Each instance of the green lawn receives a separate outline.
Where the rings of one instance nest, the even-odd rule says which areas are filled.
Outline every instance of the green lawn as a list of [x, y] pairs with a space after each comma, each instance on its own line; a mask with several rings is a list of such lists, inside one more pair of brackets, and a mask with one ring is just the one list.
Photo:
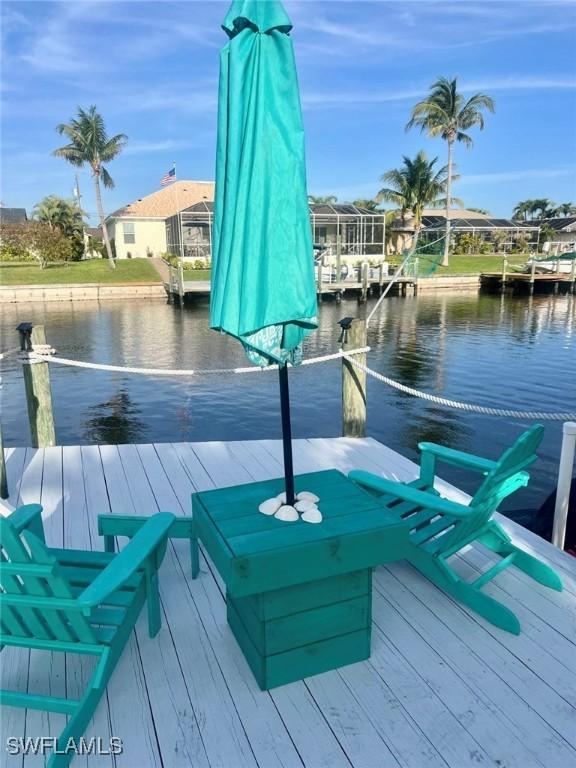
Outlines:
[[154, 267], [145, 259], [121, 260], [116, 260], [116, 269], [110, 269], [106, 258], [87, 261], [50, 265], [44, 269], [29, 263], [20, 263], [16, 264], [6, 263], [0, 264], [0, 285], [18, 285], [71, 284], [97, 283], [102, 284], [120, 284], [144, 282], [160, 282], [160, 276]]
[[192, 270], [184, 270], [184, 281], [209, 281], [211, 278], [211, 271], [208, 269], [196, 269]]
[[[451, 255], [449, 267], [438, 267], [434, 273], [434, 276], [468, 274], [475, 274], [495, 272], [502, 272], [503, 254], [488, 254], [486, 255]], [[529, 257], [527, 254], [507, 254], [508, 263], [507, 270], [511, 271], [513, 267], [523, 265]], [[426, 271], [425, 265], [429, 263], [426, 259], [431, 257], [421, 256], [420, 272]]]

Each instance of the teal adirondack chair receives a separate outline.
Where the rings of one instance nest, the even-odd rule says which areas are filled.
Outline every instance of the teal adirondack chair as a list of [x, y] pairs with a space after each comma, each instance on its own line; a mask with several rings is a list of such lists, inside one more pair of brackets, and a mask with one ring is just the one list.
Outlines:
[[[550, 567], [516, 546], [492, 516], [502, 500], [528, 483], [529, 475], [526, 470], [537, 458], [536, 451], [542, 439], [543, 427], [538, 424], [527, 430], [496, 462], [431, 443], [420, 443], [421, 459], [419, 479], [407, 484], [391, 481], [365, 471], [351, 471], [349, 477], [381, 499], [382, 503], [409, 525], [411, 546], [408, 558], [412, 564], [437, 585], [495, 625], [514, 634], [520, 634], [520, 624], [515, 614], [503, 604], [481, 591], [482, 587], [503, 570], [513, 564], [542, 584], [557, 590], [563, 589], [561, 579]], [[442, 498], [434, 488], [436, 459], [480, 473], [486, 476], [468, 506]], [[448, 563], [449, 558], [466, 546], [477, 540], [503, 558], [472, 582], [465, 582]]]
[[4, 690], [0, 690], [0, 704], [67, 714], [68, 721], [48, 762], [49, 768], [65, 768], [74, 756], [73, 749], [62, 755], [74, 740], [77, 745], [97, 706], [143, 606], [147, 601], [149, 633], [153, 638], [162, 626], [158, 587], [158, 570], [166, 551], [167, 535], [175, 517], [168, 512], [152, 516], [119, 554], [49, 548], [45, 543], [40, 505], [25, 505], [0, 521], [0, 647], [16, 646], [21, 648], [94, 655], [99, 659], [84, 695], [78, 700]]

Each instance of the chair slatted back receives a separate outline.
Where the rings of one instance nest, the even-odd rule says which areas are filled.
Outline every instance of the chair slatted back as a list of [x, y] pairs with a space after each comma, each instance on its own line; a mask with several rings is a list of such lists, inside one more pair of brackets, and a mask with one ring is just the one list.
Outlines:
[[527, 485], [529, 480], [529, 475], [526, 469], [538, 459], [536, 451], [543, 437], [544, 429], [542, 425], [536, 424], [522, 434], [514, 444], [502, 454], [495, 467], [490, 471], [470, 502], [471, 513], [466, 519], [456, 522], [455, 527], [442, 537], [442, 550], [446, 551], [469, 537], [486, 523], [497, 509], [502, 500], [518, 489]]
[[[59, 565], [41, 540], [27, 530], [19, 534], [8, 518], [0, 518], [0, 601], [2, 605], [1, 618], [3, 635], [48, 641], [79, 642], [93, 644], [97, 642], [89, 622], [79, 609], [54, 609], [50, 604], [50, 598], [74, 599], [68, 581], [61, 575]], [[46, 598], [46, 605], [41, 607], [31, 607], [27, 605], [7, 604], [1, 600], [3, 593], [12, 596]]]

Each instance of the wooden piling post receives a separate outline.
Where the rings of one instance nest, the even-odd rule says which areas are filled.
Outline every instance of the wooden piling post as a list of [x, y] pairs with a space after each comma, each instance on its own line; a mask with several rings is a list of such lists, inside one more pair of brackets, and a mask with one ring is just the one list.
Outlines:
[[182, 308], [184, 305], [185, 294], [184, 279], [184, 272], [182, 260], [179, 260], [178, 265], [178, 290], [180, 305]]
[[363, 303], [366, 301], [368, 292], [368, 284], [369, 266], [367, 262], [363, 262], [361, 266], [361, 290], [359, 298], [359, 303]]
[[4, 450], [1, 423], [0, 425], [0, 498], [7, 499], [9, 495], [9, 491], [8, 486]]
[[[23, 372], [32, 446], [38, 448], [52, 446], [56, 444], [49, 369], [48, 362], [32, 362], [23, 361]], [[45, 327], [40, 325], [34, 326], [30, 323], [21, 323], [18, 327], [21, 349], [29, 352], [36, 348], [46, 347]]]
[[[344, 358], [342, 358], [342, 396], [343, 436], [348, 437], [364, 437], [366, 425], [366, 374]], [[348, 330], [344, 332], [343, 350], [351, 350], [365, 347], [367, 342], [367, 334], [366, 321], [362, 319], [353, 319]], [[355, 360], [366, 365], [366, 353], [353, 356]]]
[[317, 280], [317, 291], [320, 302], [322, 299], [322, 272], [323, 264], [322, 259], [319, 259], [317, 269], [318, 269]]
[[530, 295], [534, 294], [535, 276], [536, 266], [536, 262], [535, 258], [533, 258], [531, 263], [530, 284]]
[[570, 276], [571, 286], [571, 292], [572, 294], [576, 293], [576, 258], [572, 260]]

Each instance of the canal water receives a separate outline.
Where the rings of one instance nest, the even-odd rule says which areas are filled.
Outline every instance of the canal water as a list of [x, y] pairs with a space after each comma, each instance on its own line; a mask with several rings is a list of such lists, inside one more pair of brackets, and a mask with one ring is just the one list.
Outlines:
[[[576, 411], [576, 299], [570, 296], [496, 297], [469, 293], [386, 299], [369, 325], [369, 366], [407, 385], [458, 400], [499, 407], [529, 410]], [[277, 377], [274, 373], [183, 378], [150, 377], [68, 368], [52, 364], [51, 373], [58, 444], [225, 440], [281, 437]], [[45, 324], [48, 340], [63, 357], [95, 362], [152, 367], [210, 369], [248, 365], [239, 343], [208, 329], [208, 303], [199, 301], [181, 310], [160, 300], [57, 303], [2, 306], [0, 348], [16, 346], [15, 326], [24, 320]], [[368, 434], [414, 460], [419, 440], [433, 441], [494, 458], [530, 423], [522, 420], [481, 416], [443, 408], [395, 391], [372, 379], [368, 379]], [[341, 366], [339, 361], [292, 370], [290, 378], [294, 437], [341, 435]], [[520, 491], [504, 509], [538, 507], [554, 486], [561, 442], [561, 423], [547, 421], [545, 438], [529, 489]], [[3, 361], [2, 422], [6, 445], [30, 444], [21, 367], [13, 358]], [[358, 306], [354, 300], [339, 304], [325, 302], [320, 309], [320, 329], [306, 341], [305, 356], [311, 357], [337, 351], [339, 331], [337, 321], [344, 316], [362, 316], [372, 305]], [[447, 467], [443, 475], [470, 492], [477, 479]]]

